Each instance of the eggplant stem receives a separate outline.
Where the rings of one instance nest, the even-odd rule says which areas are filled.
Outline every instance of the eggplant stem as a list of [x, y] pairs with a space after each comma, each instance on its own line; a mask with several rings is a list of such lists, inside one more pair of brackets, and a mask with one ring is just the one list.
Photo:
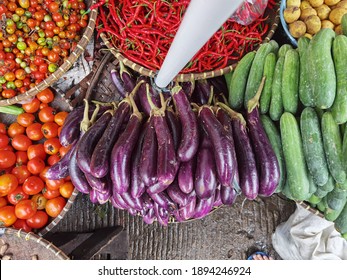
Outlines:
[[80, 130], [84, 132], [86, 132], [88, 129], [90, 125], [89, 114], [89, 104], [87, 100], [87, 99], [82, 100], [84, 101], [85, 105], [84, 109], [83, 118], [80, 124]]
[[133, 76], [131, 74], [126, 68], [123, 62], [121, 61], [119, 61], [120, 71], [120, 77], [124, 83], [123, 77], [122, 79], [122, 74], [125, 73], [129, 75], [129, 76]]
[[191, 102], [191, 106], [193, 107], [193, 110], [195, 110], [199, 111], [200, 107], [197, 103], [193, 102]]
[[253, 98], [248, 101], [247, 105], [247, 109], [248, 113], [251, 113], [258, 105], [259, 107], [259, 100], [265, 83], [266, 77], [267, 76], [263, 76], [263, 77], [259, 86], [256, 94]]
[[141, 122], [143, 118], [143, 115], [139, 110], [137, 106], [135, 101], [134, 100], [132, 96], [129, 96], [130, 103], [132, 107], [133, 111], [132, 115], [133, 114], [136, 115]]
[[100, 109], [100, 105], [98, 104], [96, 104], [96, 108], [93, 112], [92, 116], [90, 120], [90, 125], [94, 124], [95, 120], [96, 122], [97, 115]]
[[214, 88], [212, 85], [210, 88], [210, 94], [207, 104], [210, 105], [211, 105], [214, 97]]
[[239, 119], [242, 125], [245, 126], [246, 126], [246, 122], [242, 114], [235, 111], [225, 104], [221, 102], [217, 102], [216, 105], [217, 106], [218, 106], [222, 109], [227, 112], [229, 116], [233, 119]]
[[146, 91], [147, 99], [149, 103], [151, 109], [151, 113], [152, 115], [152, 111], [158, 111], [159, 109], [154, 103], [152, 100], [150, 93], [150, 88], [148, 87], [150, 87], [148, 83], [146, 85]]
[[107, 103], [98, 101], [95, 100], [90, 101], [94, 104], [98, 104], [102, 106], [114, 106], [112, 107], [117, 108], [118, 104], [118, 103], [114, 101], [112, 102], [105, 102]]
[[142, 84], [142, 83], [146, 82], [144, 80], [140, 80], [136, 85], [134, 88], [128, 95], [135, 96], [135, 95], [137, 92], [139, 88]]

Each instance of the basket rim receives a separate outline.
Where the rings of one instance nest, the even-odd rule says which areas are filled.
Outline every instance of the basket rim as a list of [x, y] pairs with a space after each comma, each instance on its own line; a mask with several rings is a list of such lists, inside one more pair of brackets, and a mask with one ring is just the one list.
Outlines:
[[[132, 61], [124, 56], [113, 47], [110, 42], [107, 38], [105, 33], [99, 33], [102, 40], [111, 53], [115, 56], [117, 60], [121, 61], [124, 65], [139, 73], [139, 74], [153, 78], [156, 76], [157, 72], [156, 70], [152, 70], [145, 67]], [[237, 61], [221, 69], [217, 69], [204, 72], [200, 73], [179, 73], [174, 80], [178, 82], [185, 82], [195, 80], [206, 79], [224, 75], [234, 70], [239, 61]], [[268, 42], [271, 40], [280, 22], [280, 0], [278, 1], [273, 9], [275, 12], [273, 21], [269, 30], [266, 35], [261, 44]]]
[[26, 241], [30, 241], [28, 240], [34, 241], [39, 244], [43, 246], [55, 255], [58, 259], [63, 260], [70, 260], [70, 258], [61, 250], [52, 243], [40, 236], [32, 232], [26, 232], [21, 229], [18, 230], [13, 228], [7, 227], [0, 227], [0, 239], [3, 235], [14, 236], [18, 238], [23, 239]]
[[[37, 94], [48, 87], [52, 85], [64, 75], [73, 65], [84, 51], [89, 42], [93, 36], [96, 23], [97, 13], [97, 9], [92, 9], [90, 13], [88, 24], [85, 28], [80, 40], [77, 45], [75, 49], [71, 52], [67, 60], [53, 73], [52, 73], [45, 79], [40, 83], [22, 94], [17, 95], [11, 98], [0, 100], [0, 106], [6, 106], [11, 105], [28, 100], [32, 98]], [[91, 0], [91, 4], [95, 4], [98, 0]]]

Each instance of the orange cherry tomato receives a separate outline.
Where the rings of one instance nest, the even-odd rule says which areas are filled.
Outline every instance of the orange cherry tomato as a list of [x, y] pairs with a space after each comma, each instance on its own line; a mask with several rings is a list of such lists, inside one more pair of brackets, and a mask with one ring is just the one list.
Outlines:
[[42, 172], [45, 167], [45, 163], [41, 158], [37, 156], [32, 159], [29, 160], [27, 164], [27, 169], [28, 167], [29, 172], [35, 175], [37, 175], [41, 172]]
[[49, 216], [54, 218], [57, 217], [65, 206], [66, 202], [65, 198], [61, 197], [63, 196], [58, 196], [58, 197], [51, 199], [48, 200], [45, 208], [46, 212]]
[[15, 175], [11, 174], [4, 174], [0, 176], [0, 196], [5, 196], [9, 193], [15, 190], [18, 186], [18, 180]]
[[34, 141], [38, 141], [42, 139], [44, 136], [41, 130], [42, 126], [42, 124], [38, 123], [34, 123], [30, 125], [26, 128], [26, 134], [28, 137], [30, 139]]
[[16, 222], [17, 218], [16, 214], [15, 213], [15, 206], [9, 205], [0, 208], [0, 226], [3, 226], [8, 227], [12, 225]]
[[28, 138], [29, 137], [23, 134], [19, 134], [21, 135], [17, 135], [13, 138], [11, 143], [13, 148], [17, 150], [18, 151], [27, 151], [28, 148], [31, 144], [32, 146], [32, 141]]
[[65, 180], [63, 179], [52, 180], [50, 179], [46, 179], [46, 188], [52, 190], [59, 190], [60, 187], [63, 183], [64, 185]]
[[70, 182], [72, 181], [69, 181], [64, 183], [60, 186], [59, 190], [61, 195], [61, 196], [65, 198], [69, 198], [72, 194], [74, 190], [74, 187], [72, 183]]
[[41, 143], [37, 144], [34, 144], [29, 146], [27, 150], [27, 156], [29, 160], [34, 159], [32, 158], [38, 157], [45, 161], [46, 157], [46, 153], [44, 147], [45, 146]]
[[40, 177], [36, 176], [29, 176], [25, 181], [22, 186], [24, 192], [30, 195], [34, 195], [39, 193], [43, 190], [44, 186], [44, 182]]
[[53, 138], [58, 136], [58, 132], [59, 126], [57, 123], [53, 122], [47, 122], [43, 124], [41, 128], [41, 131], [46, 139], [48, 139]]
[[39, 210], [45, 209], [45, 207], [47, 200], [42, 193], [41, 193], [34, 195], [31, 199], [35, 202], [38, 210]]
[[61, 146], [60, 142], [58, 138], [49, 138], [51, 139], [47, 139], [44, 143], [44, 148], [46, 153], [50, 155], [53, 155], [58, 153]]
[[43, 103], [47, 103], [45, 104], [52, 102], [54, 99], [54, 93], [48, 88], [45, 89], [37, 94], [36, 97]]
[[8, 132], [7, 132], [10, 137], [13, 138], [17, 135], [24, 134], [25, 132], [25, 127], [24, 127], [18, 123], [16, 122], [15, 122], [11, 124], [8, 129]]
[[37, 112], [40, 108], [40, 104], [41, 104], [40, 100], [36, 98], [32, 98], [34, 99], [30, 102], [22, 105], [22, 107], [26, 113], [33, 113]]
[[37, 208], [35, 202], [30, 199], [25, 199], [27, 200], [22, 200], [18, 202], [15, 206], [15, 215], [18, 217], [16, 218], [24, 219], [28, 219], [32, 217], [37, 211]]
[[30, 125], [34, 123], [35, 119], [35, 115], [31, 114], [33, 113], [28, 113], [24, 112], [26, 113], [22, 113], [17, 116], [17, 122], [24, 127], [28, 127]]
[[59, 150], [59, 154], [62, 158], [71, 148], [70, 144], [69, 146], [64, 147], [66, 146], [61, 146]]
[[55, 123], [56, 123], [60, 126], [62, 126], [64, 124], [65, 120], [69, 113], [64, 111], [60, 111], [62, 112], [57, 113], [54, 118]]

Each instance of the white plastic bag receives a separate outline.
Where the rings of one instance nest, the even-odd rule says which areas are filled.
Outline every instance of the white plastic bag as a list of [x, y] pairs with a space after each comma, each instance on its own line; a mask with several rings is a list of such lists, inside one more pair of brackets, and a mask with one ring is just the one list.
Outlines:
[[268, 3], [268, 0], [245, 0], [241, 7], [237, 10], [231, 18], [233, 20], [242, 25], [248, 25], [255, 21], [258, 18], [263, 15]]

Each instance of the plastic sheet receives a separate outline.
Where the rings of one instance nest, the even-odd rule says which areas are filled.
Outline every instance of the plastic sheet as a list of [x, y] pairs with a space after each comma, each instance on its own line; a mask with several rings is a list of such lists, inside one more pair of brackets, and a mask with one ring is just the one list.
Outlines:
[[250, 24], [260, 17], [264, 12], [267, 6], [268, 2], [268, 0], [245, 0], [241, 7], [237, 10], [231, 18], [233, 20], [240, 24], [245, 26]]

